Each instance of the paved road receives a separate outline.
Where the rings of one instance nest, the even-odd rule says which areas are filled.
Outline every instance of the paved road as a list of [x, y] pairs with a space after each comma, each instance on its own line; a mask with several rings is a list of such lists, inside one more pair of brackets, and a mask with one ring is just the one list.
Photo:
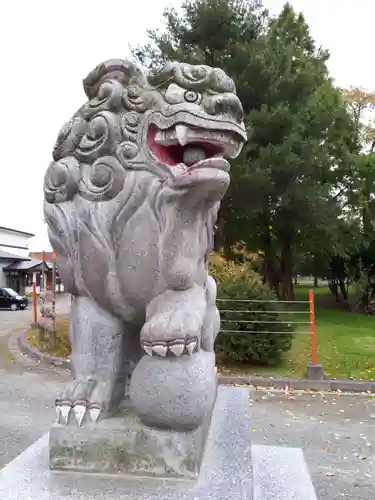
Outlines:
[[[253, 417], [253, 428], [250, 433], [254, 444], [273, 444], [302, 447], [309, 467], [319, 500], [375, 500], [375, 395], [356, 395], [297, 393], [287, 395], [282, 392], [255, 391], [250, 393]], [[32, 310], [14, 312], [0, 311], [0, 468], [11, 460], [46, 432], [55, 417], [53, 403], [56, 393], [69, 378], [69, 373], [42, 367], [34, 362], [26, 359], [11, 347], [11, 353], [8, 349], [9, 339], [13, 339], [12, 333], [26, 328], [32, 319]], [[70, 301], [68, 297], [58, 299], [57, 311], [63, 314], [69, 311]]]
[[[68, 374], [44, 368], [33, 361], [29, 361], [16, 351], [8, 348], [9, 341], [15, 341], [14, 333], [27, 328], [33, 320], [32, 307], [24, 311], [10, 311], [0, 310], [0, 448], [0, 468], [11, 460], [48, 430], [50, 424], [54, 417], [54, 410], [52, 404], [61, 384], [68, 378]], [[70, 296], [58, 297], [56, 308], [57, 313], [64, 314], [68, 313], [70, 305]]]

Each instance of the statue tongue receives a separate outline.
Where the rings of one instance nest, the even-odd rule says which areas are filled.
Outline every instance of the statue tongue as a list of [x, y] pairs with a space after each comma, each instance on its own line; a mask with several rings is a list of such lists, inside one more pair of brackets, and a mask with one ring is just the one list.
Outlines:
[[206, 154], [203, 148], [191, 146], [192, 147], [186, 147], [183, 154], [183, 163], [187, 166], [189, 167], [205, 159], [206, 158]]

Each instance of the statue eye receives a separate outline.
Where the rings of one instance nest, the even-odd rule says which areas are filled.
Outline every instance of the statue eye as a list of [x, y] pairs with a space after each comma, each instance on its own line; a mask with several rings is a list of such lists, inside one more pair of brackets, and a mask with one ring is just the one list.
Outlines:
[[200, 98], [200, 95], [194, 91], [191, 91], [189, 90], [184, 93], [184, 97], [187, 102], [193, 103], [197, 102]]

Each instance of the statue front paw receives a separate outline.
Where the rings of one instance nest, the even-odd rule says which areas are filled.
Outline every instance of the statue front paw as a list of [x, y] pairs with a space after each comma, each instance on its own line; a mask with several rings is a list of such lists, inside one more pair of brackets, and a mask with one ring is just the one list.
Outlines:
[[81, 426], [87, 423], [96, 423], [100, 417], [104, 417], [108, 415], [110, 408], [110, 403], [113, 390], [112, 386], [108, 381], [102, 380], [96, 377], [77, 377], [74, 381], [69, 384], [59, 397], [55, 400], [57, 417], [57, 423], [64, 425], [77, 425]]
[[202, 329], [206, 308], [205, 298], [200, 296], [199, 290], [179, 292], [168, 291], [154, 299], [150, 304], [147, 311], [146, 322], [143, 327], [141, 333], [141, 345], [146, 354], [150, 356], [156, 355], [162, 357], [170, 356], [175, 357], [179, 357], [183, 355], [192, 355], [200, 349]]

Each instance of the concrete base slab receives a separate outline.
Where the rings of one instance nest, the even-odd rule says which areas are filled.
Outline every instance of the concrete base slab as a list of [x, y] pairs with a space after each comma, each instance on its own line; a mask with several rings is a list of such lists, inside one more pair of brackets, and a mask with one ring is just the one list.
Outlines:
[[49, 452], [51, 469], [81, 472], [90, 472], [124, 474], [130, 476], [137, 475], [163, 478], [164, 477], [197, 479], [211, 420], [211, 413], [203, 425], [193, 432], [181, 432], [165, 430], [158, 430], [147, 427], [141, 423], [131, 406], [124, 405], [117, 416], [105, 419], [96, 423], [88, 423], [81, 427], [75, 422], [71, 425], [54, 424], [50, 429]]
[[49, 466], [49, 435], [47, 434], [0, 471], [0, 498], [10, 500], [112, 500], [147, 500], [248, 500], [252, 498], [252, 470], [251, 465], [249, 395], [246, 389], [220, 387], [214, 411], [198, 480], [157, 479], [149, 477], [124, 476], [50, 471]]
[[317, 500], [315, 492], [306, 464], [301, 448], [290, 448], [275, 446], [252, 446], [253, 465], [254, 495], [253, 500], [273, 500], [277, 499], [290, 500]]

